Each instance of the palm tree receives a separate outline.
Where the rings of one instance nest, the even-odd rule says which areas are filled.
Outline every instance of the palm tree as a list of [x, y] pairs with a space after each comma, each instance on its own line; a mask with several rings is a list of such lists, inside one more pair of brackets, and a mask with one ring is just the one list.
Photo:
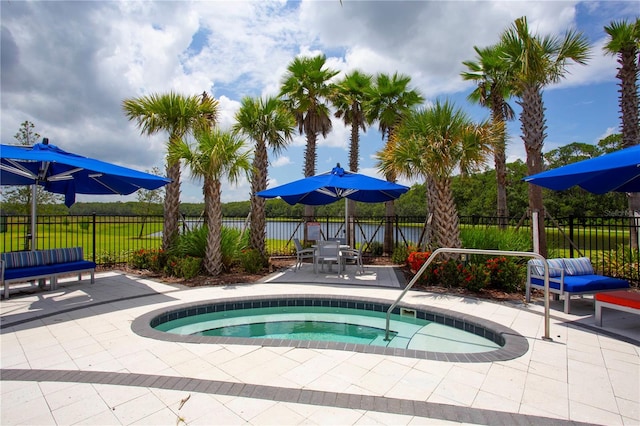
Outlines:
[[[584, 65], [589, 57], [589, 45], [587, 40], [580, 32], [568, 31], [562, 40], [556, 37], [531, 35], [525, 16], [515, 20], [514, 24], [501, 35], [500, 49], [510, 73], [510, 84], [519, 100], [517, 102], [522, 108], [520, 119], [527, 159], [527, 171], [529, 175], [540, 173], [543, 169], [542, 149], [544, 144], [546, 124], [542, 94], [543, 88], [548, 85], [559, 81], [567, 74], [567, 65], [571, 61]], [[544, 209], [541, 186], [529, 185], [529, 206], [532, 212], [538, 212], [538, 227], [539, 253], [546, 256], [547, 252], [546, 237], [544, 229]]]
[[[172, 92], [164, 94], [153, 94], [137, 98], [124, 99], [123, 104], [124, 112], [128, 119], [136, 122], [142, 134], [151, 135], [166, 131], [169, 135], [168, 148], [182, 141], [184, 137], [196, 131], [209, 128], [215, 123], [218, 111], [218, 102], [205, 93], [199, 96], [186, 96]], [[168, 251], [178, 234], [180, 191], [180, 160], [172, 161], [168, 159], [166, 169], [167, 177], [172, 180], [166, 187], [164, 205], [163, 249]]]
[[[477, 56], [476, 61], [466, 61], [462, 63], [467, 66], [468, 71], [461, 74], [464, 80], [471, 80], [477, 83], [477, 88], [468, 96], [470, 100], [490, 109], [492, 122], [499, 128], [504, 128], [504, 122], [515, 119], [515, 114], [512, 108], [506, 101], [511, 95], [512, 90], [509, 86], [508, 75], [508, 70], [505, 63], [501, 57], [501, 53], [497, 46], [482, 49], [474, 46]], [[494, 148], [494, 161], [497, 185], [497, 216], [501, 227], [505, 227], [508, 214], [506, 188], [506, 178], [507, 174], [506, 161], [506, 133], [504, 137], [496, 141]]]
[[[394, 73], [395, 75], [377, 74], [370, 98], [365, 106], [366, 115], [368, 122], [378, 121], [383, 141], [387, 138], [384, 150], [393, 151], [393, 133], [404, 117], [416, 106], [422, 103], [424, 99], [416, 89], [409, 89], [410, 77], [405, 75]], [[386, 221], [383, 247], [386, 254], [393, 251], [393, 221], [395, 214], [394, 201], [385, 202], [385, 211]], [[392, 169], [388, 169], [385, 176], [388, 181], [395, 182], [397, 177]]]
[[[325, 68], [326, 58], [323, 54], [313, 57], [297, 57], [288, 65], [286, 74], [283, 80], [279, 96], [283, 98], [285, 104], [295, 117], [299, 132], [306, 135], [306, 143], [304, 173], [305, 178], [316, 174], [316, 161], [317, 157], [316, 148], [317, 136], [321, 133], [324, 138], [331, 131], [332, 127], [329, 108], [326, 102], [331, 96], [334, 87], [328, 81], [339, 73], [337, 71]], [[314, 210], [312, 206], [305, 206], [305, 216], [309, 218], [314, 216]]]
[[[617, 77], [620, 81], [620, 105], [622, 121], [622, 137], [623, 147], [629, 147], [640, 143], [640, 133], [638, 87], [639, 60], [638, 56], [640, 48], [640, 19], [636, 19], [635, 23], [629, 23], [625, 20], [621, 21], [615, 21], [605, 28], [605, 32], [609, 35], [610, 39], [604, 47], [605, 52], [617, 56], [619, 65]], [[640, 211], [640, 193], [631, 193], [628, 198], [629, 210], [633, 212]], [[638, 247], [637, 229], [633, 224], [631, 239], [634, 248]]]
[[457, 248], [461, 247], [458, 213], [452, 193], [451, 182], [454, 173], [459, 172], [464, 175], [476, 170], [485, 163], [495, 139], [501, 138], [501, 131], [496, 132], [496, 126], [488, 122], [475, 125], [468, 115], [448, 101], [443, 102], [437, 101], [433, 107], [411, 112], [396, 129], [392, 137], [396, 139], [392, 149], [386, 150], [380, 158], [379, 166], [386, 173], [392, 171], [408, 178], [424, 177], [428, 191], [429, 203], [433, 216], [433, 232], [436, 246]]
[[604, 49], [607, 54], [617, 55], [619, 65], [617, 77], [620, 81], [620, 105], [622, 120], [622, 127], [623, 147], [629, 147], [640, 143], [640, 133], [638, 87], [639, 58], [640, 42], [640, 19], [636, 19], [635, 23], [629, 23], [625, 20], [613, 22], [604, 28], [610, 38]]
[[260, 191], [267, 189], [268, 159], [267, 147], [271, 148], [274, 154], [278, 154], [291, 142], [295, 126], [295, 119], [285, 107], [281, 100], [274, 97], [258, 98], [244, 97], [241, 106], [235, 116], [236, 121], [233, 130], [250, 138], [255, 142], [255, 149], [253, 162], [251, 182], [250, 215], [250, 245], [264, 257], [266, 253], [265, 244], [266, 220], [265, 209], [265, 199], [256, 195]]
[[[345, 124], [351, 127], [349, 154], [349, 170], [353, 172], [358, 172], [359, 166], [359, 130], [366, 131], [367, 120], [364, 109], [364, 105], [371, 93], [372, 76], [356, 70], [346, 76], [336, 84], [334, 93], [331, 100], [336, 110], [335, 114], [336, 118], [342, 118]], [[355, 202], [351, 200], [347, 200], [347, 216], [352, 218], [355, 214]], [[352, 228], [347, 220], [346, 226], [347, 244], [352, 244], [355, 236], [351, 233]]]
[[226, 179], [232, 184], [236, 183], [243, 173], [249, 174], [250, 166], [250, 154], [245, 145], [245, 141], [229, 132], [222, 132], [218, 128], [196, 132], [197, 145], [193, 146], [183, 140], [169, 146], [169, 159], [173, 162], [178, 162], [183, 158], [194, 179], [204, 179], [205, 222], [208, 229], [204, 263], [204, 267], [208, 274], [215, 276], [220, 274], [223, 268], [221, 243], [222, 221], [221, 194], [222, 179]]

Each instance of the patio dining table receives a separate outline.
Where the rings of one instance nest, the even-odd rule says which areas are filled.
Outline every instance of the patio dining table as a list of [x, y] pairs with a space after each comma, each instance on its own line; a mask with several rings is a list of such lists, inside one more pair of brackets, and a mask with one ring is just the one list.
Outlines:
[[[322, 243], [331, 242], [330, 239], [326, 241], [322, 241], [321, 244], [315, 244], [311, 246], [314, 250], [314, 272], [317, 273], [317, 265], [319, 260], [323, 260], [330, 257], [323, 256], [320, 252], [320, 246], [322, 246]], [[339, 273], [341, 268], [340, 255], [340, 250], [348, 249], [352, 248], [346, 244], [337, 244], [337, 251], [335, 255], [335, 262], [338, 263]], [[329, 271], [332, 271], [331, 267], [334, 260], [329, 262]], [[324, 264], [324, 260], [322, 266], [322, 268]]]

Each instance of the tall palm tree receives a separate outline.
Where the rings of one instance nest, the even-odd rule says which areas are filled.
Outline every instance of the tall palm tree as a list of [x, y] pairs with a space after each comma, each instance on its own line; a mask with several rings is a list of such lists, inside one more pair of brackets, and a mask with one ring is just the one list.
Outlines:
[[[542, 149], [544, 144], [546, 124], [542, 94], [544, 87], [561, 80], [566, 75], [568, 63], [572, 61], [583, 66], [588, 61], [590, 48], [587, 40], [580, 32], [568, 31], [562, 39], [551, 36], [542, 36], [531, 34], [525, 16], [517, 19], [501, 36], [500, 40], [502, 55], [509, 69], [511, 86], [519, 99], [517, 103], [522, 107], [520, 118], [524, 144], [527, 155], [527, 171], [529, 175], [540, 173], [543, 169]], [[529, 185], [529, 206], [532, 212], [538, 212], [538, 228], [539, 252], [546, 257], [547, 251], [546, 237], [544, 229], [544, 208], [542, 196], [542, 188], [536, 185]]]
[[244, 97], [241, 106], [235, 116], [236, 122], [233, 127], [234, 131], [250, 138], [255, 142], [255, 148], [251, 178], [250, 219], [250, 247], [259, 251], [263, 257], [266, 255], [265, 242], [266, 223], [265, 212], [265, 199], [255, 194], [267, 188], [268, 162], [268, 155], [267, 148], [271, 148], [274, 154], [278, 154], [291, 142], [295, 126], [295, 119], [285, 107], [281, 100], [275, 97], [259, 98]]
[[[349, 152], [349, 170], [353, 172], [358, 172], [359, 166], [359, 140], [360, 130], [366, 131], [367, 119], [364, 109], [364, 105], [371, 94], [372, 76], [361, 72], [357, 70], [354, 70], [337, 83], [331, 100], [336, 110], [335, 114], [336, 118], [342, 118], [346, 126], [351, 126], [351, 130]], [[352, 233], [351, 223], [347, 221], [346, 225], [347, 244], [352, 244], [355, 236]], [[347, 216], [352, 218], [355, 214], [355, 202], [352, 200], [347, 200]]]
[[[461, 74], [464, 80], [476, 81], [477, 87], [469, 96], [470, 100], [490, 109], [492, 122], [499, 128], [504, 128], [504, 122], [515, 119], [515, 112], [506, 100], [511, 97], [512, 91], [509, 85], [508, 76], [508, 69], [501, 57], [501, 53], [497, 45], [486, 48], [479, 48], [474, 46], [477, 56], [475, 61], [464, 61], [463, 63], [469, 70]], [[497, 140], [494, 149], [494, 162], [497, 185], [497, 215], [501, 226], [505, 228], [508, 215], [506, 188], [506, 178], [507, 174], [506, 161], [506, 132], [503, 138]]]
[[245, 141], [231, 133], [222, 131], [216, 128], [212, 129], [196, 132], [196, 144], [192, 146], [188, 142], [180, 141], [169, 147], [169, 159], [174, 162], [184, 159], [194, 178], [204, 180], [205, 222], [208, 229], [204, 263], [204, 267], [208, 274], [215, 276], [221, 274], [223, 267], [221, 242], [222, 224], [221, 189], [223, 178], [232, 184], [236, 183], [243, 173], [248, 175], [251, 166], [250, 153], [245, 145]]
[[[604, 28], [610, 38], [604, 48], [606, 53], [616, 55], [619, 65], [617, 77], [620, 81], [620, 98], [619, 102], [622, 120], [622, 137], [623, 147], [629, 147], [640, 143], [640, 133], [638, 87], [637, 83], [639, 70], [640, 30], [640, 19], [636, 19], [635, 23], [630, 23], [625, 20], [613, 22]], [[633, 212], [640, 211], [640, 193], [631, 193], [628, 198], [629, 210]], [[638, 247], [637, 229], [633, 225], [631, 238], [634, 248]]]
[[622, 118], [622, 129], [623, 147], [629, 147], [640, 143], [640, 133], [638, 87], [637, 83], [639, 70], [640, 32], [640, 19], [636, 19], [635, 23], [630, 23], [625, 20], [613, 22], [604, 28], [610, 38], [604, 48], [606, 54], [617, 55], [617, 60], [620, 65], [617, 76], [620, 81], [620, 106]]
[[[384, 150], [393, 151], [394, 140], [393, 136], [394, 130], [401, 122], [404, 117], [416, 106], [422, 103], [424, 99], [416, 89], [409, 89], [411, 78], [405, 75], [394, 73], [392, 77], [386, 74], [378, 74], [375, 79], [370, 98], [365, 106], [366, 116], [369, 122], [378, 121], [382, 139], [386, 141]], [[391, 253], [393, 249], [393, 221], [395, 214], [394, 201], [385, 202], [385, 212], [386, 220], [383, 246], [385, 253]], [[393, 169], [388, 169], [385, 177], [389, 182], [396, 182], [396, 176]]]
[[443, 102], [437, 101], [432, 108], [415, 110], [409, 114], [396, 129], [392, 137], [397, 139], [391, 150], [386, 150], [380, 158], [379, 165], [384, 172], [392, 171], [408, 178], [423, 177], [427, 183], [430, 208], [433, 214], [433, 230], [436, 247], [461, 247], [458, 213], [452, 193], [451, 182], [454, 173], [468, 174], [476, 170], [485, 163], [495, 139], [501, 137], [501, 131], [496, 132], [496, 126], [488, 122], [475, 124], [466, 113], [448, 101]]
[[[123, 104], [123, 109], [128, 119], [136, 122], [142, 134], [151, 135], [161, 132], [166, 132], [170, 135], [167, 144], [169, 148], [173, 145], [181, 142], [184, 137], [196, 131], [209, 128], [215, 123], [218, 111], [218, 102], [205, 93], [199, 96], [186, 96], [173, 92], [162, 94], [153, 94], [136, 98], [124, 99]], [[170, 161], [168, 158], [166, 168], [167, 177], [172, 180], [166, 187], [165, 193], [164, 208], [163, 249], [168, 250], [178, 235], [180, 192], [180, 160]]]
[[[326, 58], [323, 54], [313, 57], [296, 57], [288, 66], [282, 84], [279, 96], [283, 98], [285, 104], [295, 117], [299, 132], [306, 135], [306, 143], [304, 173], [305, 178], [316, 174], [317, 151], [316, 146], [318, 133], [325, 137], [331, 131], [332, 127], [329, 108], [327, 103], [331, 96], [334, 87], [328, 82], [339, 72], [331, 69], [325, 68]], [[314, 210], [312, 206], [305, 206], [305, 216], [309, 218], [314, 216]]]

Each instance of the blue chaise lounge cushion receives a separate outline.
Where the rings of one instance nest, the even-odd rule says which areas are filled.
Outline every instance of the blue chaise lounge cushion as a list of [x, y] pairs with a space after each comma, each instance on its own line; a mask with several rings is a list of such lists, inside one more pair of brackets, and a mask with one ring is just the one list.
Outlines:
[[[623, 279], [608, 277], [600, 275], [592, 275], [573, 275], [571, 276], [565, 275], [564, 280], [564, 291], [571, 293], [605, 291], [615, 289], [629, 288], [629, 283]], [[531, 277], [531, 283], [541, 286], [544, 286], [544, 280], [535, 277]], [[561, 286], [559, 282], [550, 281], [549, 286], [554, 289], [559, 290]]]

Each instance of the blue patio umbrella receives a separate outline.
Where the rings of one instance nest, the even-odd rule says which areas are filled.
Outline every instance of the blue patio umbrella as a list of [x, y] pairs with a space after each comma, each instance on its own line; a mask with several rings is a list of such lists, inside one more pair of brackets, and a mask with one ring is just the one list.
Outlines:
[[[45, 138], [42, 143], [35, 144], [32, 147], [0, 144], [0, 185], [31, 186], [39, 185], [49, 192], [65, 195], [65, 205], [69, 207], [74, 204], [76, 194], [111, 194], [128, 195], [140, 189], [155, 190], [165, 185], [171, 181], [166, 178], [67, 152], [52, 144]], [[32, 199], [32, 235], [35, 241], [35, 195]]]
[[346, 171], [338, 165], [329, 172], [309, 177], [258, 192], [257, 195], [266, 198], [280, 198], [289, 204], [322, 205], [329, 204], [345, 198], [360, 202], [375, 203], [384, 202], [396, 199], [408, 191], [408, 187], [394, 183], [360, 174]]
[[49, 192], [65, 195], [65, 204], [69, 207], [75, 203], [75, 194], [113, 194], [128, 195], [142, 188], [151, 190], [157, 189], [171, 181], [166, 178], [67, 152], [54, 145], [48, 144], [45, 139], [44, 143], [36, 144], [32, 147], [0, 144], [0, 185], [39, 185]]
[[526, 177], [522, 180], [530, 183], [555, 190], [564, 190], [576, 185], [592, 193], [599, 194], [610, 192], [640, 192], [640, 145], [638, 145], [586, 160], [581, 161]]

